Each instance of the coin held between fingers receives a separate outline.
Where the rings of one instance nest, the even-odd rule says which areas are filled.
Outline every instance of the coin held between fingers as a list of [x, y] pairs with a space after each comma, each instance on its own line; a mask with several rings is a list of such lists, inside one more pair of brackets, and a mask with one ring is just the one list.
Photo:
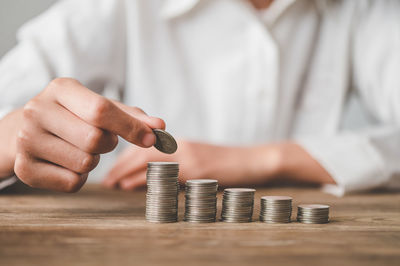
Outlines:
[[156, 137], [156, 141], [154, 145], [155, 148], [160, 151], [164, 153], [171, 154], [177, 151], [177, 143], [173, 136], [171, 135], [167, 132], [163, 130], [157, 129], [153, 129], [153, 132]]

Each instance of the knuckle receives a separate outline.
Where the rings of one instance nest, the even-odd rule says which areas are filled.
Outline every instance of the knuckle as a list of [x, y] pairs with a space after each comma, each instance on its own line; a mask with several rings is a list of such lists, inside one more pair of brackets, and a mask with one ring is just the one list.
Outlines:
[[80, 190], [80, 189], [83, 185], [82, 178], [77, 174], [73, 174], [67, 179], [69, 180], [65, 183], [64, 192], [70, 193], [74, 193]]
[[86, 154], [82, 160], [81, 159], [81, 164], [79, 168], [79, 172], [82, 173], [87, 173], [94, 169], [96, 167], [99, 160], [99, 156], [98, 155], [94, 155]]
[[89, 119], [95, 126], [100, 125], [103, 119], [107, 113], [110, 109], [112, 103], [110, 101], [103, 97], [98, 97], [98, 99], [97, 99], [93, 102], [91, 110], [90, 109]]
[[18, 148], [20, 148], [24, 149], [24, 148], [30, 141], [30, 136], [29, 131], [28, 131], [24, 129], [20, 129], [17, 134], [16, 139], [16, 143]]
[[86, 151], [90, 153], [96, 152], [98, 149], [100, 145], [103, 138], [103, 131], [97, 128], [94, 128], [88, 131], [86, 142]]
[[56, 78], [51, 81], [48, 86], [47, 89], [55, 89], [65, 87], [69, 85], [74, 84], [78, 82], [77, 80], [70, 78], [65, 78], [59, 77], [61, 78]]
[[139, 113], [146, 114], [144, 110], [138, 107], [132, 107], [135, 112]]
[[34, 98], [28, 102], [28, 103], [24, 105], [22, 112], [23, 116], [23, 118], [27, 120], [31, 120], [36, 118], [38, 113], [39, 113], [40, 105], [39, 101], [35, 98]]

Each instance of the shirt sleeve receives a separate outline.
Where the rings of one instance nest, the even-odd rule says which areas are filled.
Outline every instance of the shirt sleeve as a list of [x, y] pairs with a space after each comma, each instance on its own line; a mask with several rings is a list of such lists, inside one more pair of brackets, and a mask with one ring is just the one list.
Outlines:
[[64, 0], [58, 2], [41, 15], [25, 24], [19, 31], [17, 35], [18, 44], [0, 60], [0, 113], [4, 114], [14, 109], [22, 106], [30, 99], [39, 93], [53, 79], [57, 77], [68, 77], [75, 78], [94, 91], [101, 93], [104, 87], [113, 84], [117, 88], [123, 89], [125, 80], [125, 14], [124, 1], [114, 0]]
[[377, 121], [377, 125], [362, 131], [345, 132], [338, 135], [321, 139], [305, 139], [298, 141], [331, 175], [336, 182], [337, 186], [325, 186], [326, 190], [337, 195], [342, 195], [348, 192], [370, 189], [399, 183], [400, 163], [400, 46], [400, 1], [363, 1], [363, 5], [359, 7], [358, 21], [354, 28], [352, 46], [353, 84], [366, 108]]
[[[125, 2], [121, 0], [64, 0], [58, 2], [41, 15], [25, 24], [18, 32], [17, 37], [18, 44], [0, 60], [0, 119], [10, 112], [22, 106], [46, 87], [51, 80], [57, 77], [68, 77], [75, 78], [89, 88], [98, 93], [103, 93], [103, 88], [118, 90], [112, 95], [121, 95], [125, 80], [125, 37], [126, 29]], [[0, 190], [12, 184], [17, 181], [17, 176], [0, 180]]]

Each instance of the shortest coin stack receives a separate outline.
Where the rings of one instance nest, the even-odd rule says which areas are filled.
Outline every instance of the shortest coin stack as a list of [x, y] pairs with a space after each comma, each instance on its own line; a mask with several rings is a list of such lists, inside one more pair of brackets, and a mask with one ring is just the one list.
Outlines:
[[254, 197], [255, 189], [245, 188], [229, 188], [224, 190], [222, 205], [222, 210], [221, 217], [222, 221], [227, 222], [251, 222], [253, 213]]
[[299, 205], [298, 207], [297, 220], [302, 223], [315, 224], [329, 223], [329, 206], [327, 205], [315, 204], [309, 204], [305, 205]]
[[265, 196], [261, 198], [260, 221], [268, 223], [288, 223], [291, 221], [292, 203], [292, 198], [287, 196]]
[[173, 222], [177, 222], [178, 204], [178, 198], [179, 186], [178, 179], [179, 167], [178, 163], [168, 162], [148, 162], [147, 177], [146, 213], [146, 220], [150, 222], [166, 223]]
[[192, 222], [206, 223], [209, 222], [215, 222], [216, 218], [218, 181], [209, 179], [200, 179], [196, 180], [189, 180], [186, 182], [185, 193], [185, 221]]

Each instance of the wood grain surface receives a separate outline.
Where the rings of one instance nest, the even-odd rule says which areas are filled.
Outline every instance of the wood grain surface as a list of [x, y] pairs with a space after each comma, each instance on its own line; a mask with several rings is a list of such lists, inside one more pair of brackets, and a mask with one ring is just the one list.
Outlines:
[[[173, 224], [154, 224], [146, 222], [144, 218], [145, 204], [145, 191], [125, 192], [106, 190], [97, 185], [88, 184], [78, 194], [65, 194], [23, 189], [11, 189], [0, 193], [0, 264], [6, 266], [18, 265], [364, 265], [400, 265], [400, 194], [379, 192], [338, 198], [325, 194], [314, 188], [270, 188], [256, 189], [255, 223], [237, 224], [219, 222], [210, 224], [194, 224], [181, 221]], [[294, 206], [300, 203], [322, 203], [331, 205], [331, 223], [322, 225], [310, 225], [293, 222], [289, 224], [266, 224], [258, 222], [259, 198], [263, 195], [288, 195], [294, 197]], [[180, 195], [180, 221], [184, 212], [183, 195]], [[219, 212], [221, 203], [221, 195], [219, 195]]]

